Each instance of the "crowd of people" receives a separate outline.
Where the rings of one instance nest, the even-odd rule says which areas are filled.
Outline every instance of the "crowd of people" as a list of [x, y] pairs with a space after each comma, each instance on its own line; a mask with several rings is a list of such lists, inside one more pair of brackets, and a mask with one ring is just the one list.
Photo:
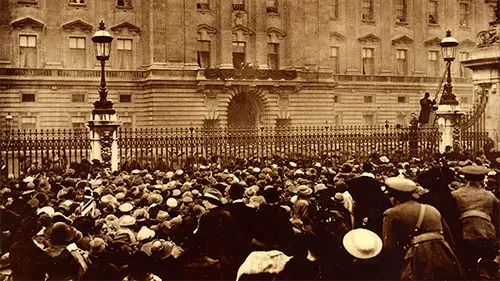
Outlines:
[[407, 162], [393, 163], [387, 156], [378, 157], [362, 163], [354, 159], [341, 164], [327, 154], [313, 159], [299, 161], [283, 157], [264, 159], [240, 159], [229, 165], [205, 160], [184, 169], [151, 171], [138, 166], [111, 172], [97, 161], [70, 165], [66, 170], [34, 166], [20, 176], [9, 175], [0, 179], [0, 215], [1, 239], [0, 280], [293, 280], [429, 280], [482, 279], [498, 280], [499, 182], [500, 159], [453, 161], [442, 158], [433, 162], [425, 162], [415, 158]]

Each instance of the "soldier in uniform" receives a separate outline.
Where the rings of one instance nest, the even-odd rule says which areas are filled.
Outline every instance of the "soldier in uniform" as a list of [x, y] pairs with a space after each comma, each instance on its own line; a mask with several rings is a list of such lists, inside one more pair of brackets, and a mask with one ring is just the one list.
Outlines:
[[490, 170], [483, 166], [468, 165], [459, 170], [465, 176], [466, 184], [452, 192], [452, 196], [456, 199], [461, 226], [460, 256], [470, 278], [477, 279], [477, 265], [480, 259], [484, 261], [493, 261], [497, 253], [499, 228], [498, 205], [499, 201], [491, 192], [482, 187], [485, 176]]

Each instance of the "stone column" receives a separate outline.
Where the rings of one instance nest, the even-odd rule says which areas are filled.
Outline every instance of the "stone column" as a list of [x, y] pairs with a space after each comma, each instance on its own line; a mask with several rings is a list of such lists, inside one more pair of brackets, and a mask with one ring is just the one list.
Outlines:
[[220, 10], [219, 19], [219, 28], [220, 32], [219, 45], [220, 46], [218, 54], [220, 55], [219, 66], [220, 69], [233, 69], [232, 56], [232, 14], [233, 16], [232, 7], [232, 1], [219, 0], [220, 5], [219, 12]]
[[260, 0], [256, 2], [256, 34], [255, 32], [256, 38], [255, 46], [256, 48], [256, 56], [255, 56], [259, 69], [269, 69], [267, 62], [267, 51], [268, 35], [266, 30], [267, 24], [267, 19], [266, 0]]
[[89, 122], [91, 147], [91, 160], [97, 159], [107, 167], [110, 167], [112, 171], [118, 170], [118, 153], [117, 130], [120, 125], [116, 117], [114, 110], [105, 111], [93, 110], [92, 114], [92, 118]]
[[444, 104], [440, 104], [438, 109], [436, 113], [437, 122], [439, 131], [441, 135], [441, 138], [439, 142], [439, 152], [442, 153], [445, 151], [446, 146], [454, 147], [455, 140], [456, 142], [460, 136], [455, 133], [455, 127], [459, 125], [458, 122], [461, 118], [464, 113], [459, 108], [457, 105]]

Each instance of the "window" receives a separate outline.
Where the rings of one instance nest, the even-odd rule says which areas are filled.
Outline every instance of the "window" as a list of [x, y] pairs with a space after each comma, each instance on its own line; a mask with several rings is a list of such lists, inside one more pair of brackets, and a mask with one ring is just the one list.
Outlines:
[[209, 0], [198, 0], [197, 3], [197, 8], [199, 9], [203, 9], [207, 10], [210, 9], [209, 2]]
[[469, 17], [469, 4], [464, 2], [460, 2], [462, 3], [459, 3], [459, 22], [460, 26], [466, 26], [468, 25]]
[[119, 97], [119, 102], [122, 103], [131, 103], [131, 99], [132, 99], [130, 94], [120, 94]]
[[233, 0], [233, 11], [244, 11], [245, 9], [245, 1], [243, 0]]
[[404, 113], [398, 113], [396, 116], [396, 124], [403, 125], [403, 126], [406, 125], [406, 116], [408, 116]]
[[492, 5], [490, 6], [489, 7], [489, 15], [490, 13], [489, 20], [490, 18], [489, 22], [495, 21], [496, 19], [496, 7]]
[[[473, 76], [471, 74], [472, 70], [467, 68], [462, 64], [460, 64], [460, 77], [469, 77]], [[461, 62], [469, 59], [469, 53], [465, 51], [461, 51], [459, 54], [459, 58]]]
[[374, 49], [372, 48], [363, 48], [362, 51], [362, 60], [363, 74], [374, 74], [375, 70], [374, 69]]
[[271, 69], [279, 69], [279, 44], [273, 43], [268, 43], [268, 54], [267, 58], [268, 62], [268, 67]]
[[337, 74], [340, 73], [339, 58], [339, 47], [335, 46], [331, 46], [330, 49], [330, 58], [332, 67], [332, 71]]
[[236, 69], [241, 69], [245, 62], [245, 54], [246, 44], [245, 42], [233, 41], [233, 67]]
[[123, 129], [132, 129], [132, 117], [130, 116], [120, 116], [119, 120], [120, 120], [122, 124], [121, 125], [120, 127]]
[[37, 4], [37, 0], [18, 0], [17, 3], [20, 4]]
[[117, 58], [118, 68], [123, 69], [131, 69], [132, 67], [132, 39], [117, 39], [117, 49], [118, 53]]
[[437, 51], [432, 50], [428, 52], [428, 75], [433, 76], [439, 76], [439, 63], [438, 56], [439, 52]]
[[364, 103], [373, 103], [373, 96], [364, 96]]
[[85, 42], [85, 38], [83, 37], [70, 37], [69, 40], [69, 45], [70, 51], [69, 55], [70, 61], [70, 67], [75, 68], [85, 68], [86, 66], [86, 61]]
[[82, 131], [86, 129], [86, 122], [85, 117], [81, 116], [74, 116], [72, 117], [71, 118], [71, 129], [73, 130]]
[[70, 4], [85, 4], [85, 0], [70, 0]]
[[403, 49], [397, 49], [396, 52], [396, 74], [399, 75], [407, 75], [408, 71], [407, 54], [407, 50]]
[[266, 9], [268, 13], [277, 13], [278, 11], [278, 0], [267, 0]]
[[132, 0], [117, 0], [117, 7], [124, 8], [131, 8], [132, 6]]
[[20, 35], [19, 40], [19, 51], [20, 67], [36, 67], [37, 63], [37, 39], [35, 35]]
[[198, 42], [198, 65], [202, 68], [210, 68], [210, 41], [206, 41], [200, 40]]
[[370, 21], [373, 20], [373, 0], [362, 0], [362, 19]]
[[21, 101], [24, 102], [35, 102], [35, 94], [29, 94], [23, 93], [21, 97]]
[[77, 103], [84, 103], [85, 101], [85, 94], [72, 94], [72, 102]]
[[429, 10], [428, 20], [430, 24], [437, 24], [438, 22], [438, 11], [439, 13], [438, 1], [436, 0], [429, 0], [428, 5], [428, 12]]
[[35, 116], [25, 116], [21, 117], [21, 129], [26, 130], [35, 130], [37, 126], [37, 120]]
[[329, 0], [330, 6], [330, 18], [337, 19], [339, 15], [339, 5], [338, 0]]
[[340, 101], [340, 99], [338, 95], [335, 95], [334, 98], [334, 103], [339, 103]]
[[402, 23], [407, 22], [407, 0], [397, 0], [396, 3], [396, 22], [398, 22]]
[[368, 126], [374, 125], [374, 115], [372, 114], [365, 114], [362, 116], [364, 125], [370, 125]]
[[398, 103], [407, 103], [407, 97], [405, 96], [398, 96], [397, 99]]
[[342, 123], [342, 119], [340, 115], [338, 114], [337, 113], [334, 117], [334, 125], [336, 126], [340, 126], [344, 125]]

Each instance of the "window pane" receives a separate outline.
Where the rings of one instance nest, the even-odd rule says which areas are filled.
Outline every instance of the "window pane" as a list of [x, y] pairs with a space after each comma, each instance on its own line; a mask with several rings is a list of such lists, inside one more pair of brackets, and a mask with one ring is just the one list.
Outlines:
[[131, 95], [129, 94], [124, 94], [119, 96], [119, 101], [123, 103], [130, 103], [131, 101]]
[[429, 23], [433, 24], [437, 24], [438, 22], [438, 2], [435, 0], [429, 0]]
[[85, 94], [72, 94], [72, 102], [81, 103], [85, 102]]
[[364, 96], [364, 103], [372, 103], [372, 96]]
[[28, 37], [23, 35], [21, 35], [20, 38], [20, 46], [23, 47], [27, 47], [28, 45]]
[[338, 47], [330, 47], [330, 57], [338, 57]]
[[36, 36], [28, 36], [28, 47], [36, 47]]
[[35, 94], [22, 94], [22, 102], [35, 102]]

